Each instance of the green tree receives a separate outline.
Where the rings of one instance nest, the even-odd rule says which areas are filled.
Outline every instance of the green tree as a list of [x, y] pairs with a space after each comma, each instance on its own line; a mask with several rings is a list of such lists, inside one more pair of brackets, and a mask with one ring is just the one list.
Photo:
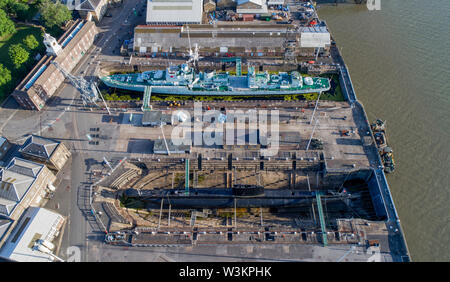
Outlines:
[[13, 11], [12, 11], [15, 15], [17, 19], [22, 21], [29, 20], [33, 17], [33, 9], [30, 8], [30, 6], [22, 2], [15, 2], [12, 8]]
[[0, 87], [10, 82], [12, 78], [11, 76], [11, 72], [7, 68], [2, 65], [4, 64], [0, 64]]
[[9, 47], [9, 54], [10, 58], [16, 69], [20, 68], [28, 59], [29, 57], [29, 53], [26, 49], [22, 47], [22, 44], [14, 44]]
[[1, 9], [7, 13], [11, 13], [13, 12], [13, 8], [16, 2], [15, 0], [0, 0], [0, 9]]
[[73, 19], [70, 10], [64, 5], [59, 2], [54, 3], [49, 0], [42, 0], [39, 6], [39, 10], [45, 26], [49, 28], [52, 28], [56, 26], [60, 27], [63, 23], [67, 21]]
[[24, 45], [29, 49], [31, 50], [35, 49], [39, 46], [39, 42], [36, 40], [35, 36], [31, 34], [31, 35], [26, 36], [26, 37], [23, 41]]
[[14, 24], [3, 9], [0, 9], [0, 37], [11, 34], [15, 32], [15, 26]]

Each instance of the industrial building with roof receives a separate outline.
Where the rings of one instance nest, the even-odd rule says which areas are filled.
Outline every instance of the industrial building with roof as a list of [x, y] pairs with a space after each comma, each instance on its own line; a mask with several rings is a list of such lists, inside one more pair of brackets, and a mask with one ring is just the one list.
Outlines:
[[59, 235], [65, 221], [64, 217], [57, 213], [43, 208], [35, 207], [29, 207], [18, 223], [9, 235], [7, 239], [0, 250], [0, 257], [19, 262], [51, 262], [58, 258], [53, 253], [55, 249], [55, 245], [54, 241]]
[[237, 0], [236, 5], [236, 13], [241, 14], [265, 14], [268, 12], [268, 8], [266, 2], [266, 0]]
[[216, 0], [216, 7], [218, 10], [231, 9], [232, 9], [236, 7], [236, 0]]
[[[299, 56], [313, 56], [315, 52], [315, 47], [301, 47], [302, 40], [308, 40], [308, 44], [303, 45], [310, 46], [311, 29], [303, 31], [290, 24], [276, 24], [264, 23], [252, 24], [238, 23], [234, 24], [200, 25], [179, 26], [158, 26], [140, 25], [135, 28], [134, 39], [134, 55], [143, 55], [162, 56], [166, 55], [177, 56], [186, 56], [189, 51], [189, 35], [191, 43], [191, 47], [198, 43], [200, 56], [229, 56], [254, 57], [264, 56], [273, 57], [281, 57], [285, 55], [288, 49], [293, 54]], [[320, 38], [328, 38], [327, 44], [329, 43], [330, 33], [321, 28], [317, 30], [316, 34], [320, 33]], [[323, 41], [321, 41], [316, 47], [323, 47]], [[305, 39], [301, 37], [305, 35]]]
[[47, 192], [45, 191], [54, 189], [53, 184], [56, 179], [55, 175], [44, 165], [16, 157], [4, 168], [0, 168], [0, 216], [13, 220], [17, 220], [26, 208], [32, 205], [38, 205]]
[[192, 24], [202, 24], [203, 8], [203, 0], [147, 0], [147, 8], [146, 23], [149, 24], [175, 25]]
[[65, 79], [64, 75], [52, 63], [53, 61], [57, 63], [68, 72], [72, 71], [91, 46], [98, 31], [94, 22], [87, 22], [82, 20], [78, 20], [57, 40], [46, 33], [44, 37], [44, 43], [47, 49], [47, 53], [36, 65], [32, 70], [15, 89], [11, 96], [17, 101], [19, 105], [25, 109], [34, 110], [41, 110], [44, 106], [46, 102], [56, 91]]
[[304, 48], [325, 48], [331, 44], [331, 37], [329, 32], [326, 27], [327, 26], [317, 26], [313, 27], [302, 27], [301, 30], [301, 37], [300, 46]]
[[65, 164], [72, 154], [70, 152], [63, 143], [57, 140], [34, 135], [29, 135], [25, 142], [19, 150], [23, 157], [46, 165], [50, 168], [59, 171]]

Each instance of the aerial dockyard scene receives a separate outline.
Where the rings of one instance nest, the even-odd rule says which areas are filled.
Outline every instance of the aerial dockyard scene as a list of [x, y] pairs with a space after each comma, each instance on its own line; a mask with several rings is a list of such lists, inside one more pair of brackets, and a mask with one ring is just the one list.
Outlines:
[[[86, 0], [76, 4], [43, 0], [23, 4], [26, 14], [11, 1], [2, 5], [0, 36], [1, 107], [0, 112], [0, 261], [37, 262], [108, 262], [112, 261], [181, 262], [300, 262], [406, 262], [431, 259], [412, 253], [402, 217], [396, 207], [399, 186], [391, 187], [391, 180], [400, 177], [406, 163], [400, 143], [396, 139], [396, 113], [372, 107], [367, 112], [365, 99], [360, 100], [356, 91], [365, 87], [363, 79], [353, 85], [347, 60], [355, 62], [332, 31], [333, 27], [321, 14], [353, 9], [366, 13], [379, 13], [377, 4], [361, 1], [253, 0]], [[48, 16], [49, 8], [60, 17]]]

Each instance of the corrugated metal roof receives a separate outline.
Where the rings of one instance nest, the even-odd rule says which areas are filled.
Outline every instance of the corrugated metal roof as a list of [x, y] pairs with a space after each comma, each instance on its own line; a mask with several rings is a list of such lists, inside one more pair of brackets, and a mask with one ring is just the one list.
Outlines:
[[203, 0], [174, 0], [168, 1], [148, 0], [146, 22], [149, 23], [201, 23], [202, 18], [203, 6]]

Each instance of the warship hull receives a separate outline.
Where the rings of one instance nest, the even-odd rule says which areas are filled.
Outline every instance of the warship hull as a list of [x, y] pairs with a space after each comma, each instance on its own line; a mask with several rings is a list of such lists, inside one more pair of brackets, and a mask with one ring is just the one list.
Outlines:
[[190, 89], [186, 86], [154, 86], [143, 84], [130, 84], [122, 83], [105, 78], [101, 78], [105, 85], [111, 88], [140, 92], [144, 92], [146, 86], [151, 86], [152, 94], [169, 95], [194, 96], [257, 96], [280, 95], [286, 95], [303, 94], [323, 92], [330, 90], [330, 87], [317, 88], [311, 89], [288, 89], [282, 90], [278, 89], [270, 90], [232, 90], [228, 91], [216, 90], [194, 90]]

